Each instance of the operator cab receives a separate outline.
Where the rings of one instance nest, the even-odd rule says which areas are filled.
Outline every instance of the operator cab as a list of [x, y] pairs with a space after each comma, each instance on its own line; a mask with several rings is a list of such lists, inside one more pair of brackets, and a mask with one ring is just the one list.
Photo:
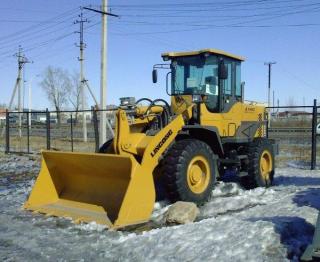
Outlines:
[[193, 97], [193, 101], [198, 102], [204, 102], [209, 111], [214, 112], [227, 112], [236, 101], [243, 101], [243, 83], [241, 83], [241, 62], [245, 60], [241, 57], [230, 54], [219, 50], [211, 49], [204, 49], [204, 50], [189, 52], [179, 52], [175, 53], [171, 52], [162, 54], [163, 60], [166, 61], [171, 60], [170, 68], [171, 70], [171, 90], [170, 95], [175, 96], [180, 96], [189, 95]]

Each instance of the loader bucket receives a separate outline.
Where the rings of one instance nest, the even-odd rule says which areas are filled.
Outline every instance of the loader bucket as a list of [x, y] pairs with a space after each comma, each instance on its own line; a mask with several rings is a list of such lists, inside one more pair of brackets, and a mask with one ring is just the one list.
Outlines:
[[25, 209], [45, 214], [49, 216], [70, 217], [77, 222], [89, 222], [94, 221], [100, 224], [106, 225], [110, 228], [118, 228], [130, 225], [142, 223], [149, 220], [154, 205], [155, 195], [154, 184], [151, 171], [143, 169], [134, 157], [108, 154], [92, 154], [64, 152], [60, 152], [42, 151], [42, 164], [40, 172], [28, 199], [24, 205]]

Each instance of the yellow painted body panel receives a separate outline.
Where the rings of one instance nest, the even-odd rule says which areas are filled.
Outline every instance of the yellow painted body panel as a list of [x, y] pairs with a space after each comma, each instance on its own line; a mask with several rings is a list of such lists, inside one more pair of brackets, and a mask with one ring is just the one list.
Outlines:
[[171, 106], [172, 110], [175, 114], [179, 114], [183, 113], [186, 109], [192, 105], [192, 96], [190, 95], [183, 95], [181, 96], [171, 96]]
[[55, 216], [70, 217], [74, 220], [87, 222], [94, 221], [100, 224], [104, 224], [111, 228], [116, 228], [144, 222], [148, 220], [152, 211], [155, 198], [153, 179], [147, 166], [142, 166], [135, 160], [133, 156], [126, 156], [103, 154], [91, 154], [64, 152], [55, 152], [45, 151], [41, 153], [43, 158], [41, 170], [30, 195], [24, 206], [26, 209]]
[[[231, 137], [235, 136], [237, 130], [241, 125], [243, 121], [261, 122], [264, 118], [265, 107], [263, 106], [254, 105], [245, 103], [237, 102], [231, 108], [228, 112], [224, 113], [213, 113], [209, 112], [204, 104], [201, 105], [201, 125], [208, 126], [212, 126], [217, 127], [220, 137]], [[264, 133], [258, 134], [259, 129], [255, 136], [263, 136]]]
[[164, 53], [160, 56], [164, 57], [168, 57], [170, 58], [174, 57], [191, 56], [199, 55], [204, 53], [208, 53], [216, 55], [221, 55], [237, 60], [242, 61], [246, 60], [243, 57], [226, 52], [221, 50], [215, 49], [203, 49], [201, 50], [196, 51], [178, 52], [170, 52]]
[[[243, 121], [262, 122], [264, 119], [265, 110], [265, 106], [248, 103], [236, 102], [227, 113], [213, 113], [208, 110], [205, 104], [201, 104], [201, 125], [208, 126], [217, 127], [220, 137], [231, 137], [235, 136], [237, 130], [241, 125]], [[192, 105], [192, 96], [188, 95], [182, 96], [171, 96], [171, 105], [172, 109], [176, 114], [180, 114]], [[255, 136], [260, 136], [260, 137], [264, 135], [263, 131], [261, 127], [257, 132]]]

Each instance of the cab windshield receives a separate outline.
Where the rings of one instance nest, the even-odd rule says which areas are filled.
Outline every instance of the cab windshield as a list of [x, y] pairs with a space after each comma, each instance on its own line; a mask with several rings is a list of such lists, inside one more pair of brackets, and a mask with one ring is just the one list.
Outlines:
[[182, 57], [175, 59], [172, 63], [172, 87], [171, 89], [172, 95], [191, 95], [198, 94], [214, 96], [218, 96], [219, 92], [218, 77], [218, 58], [215, 56], [201, 57], [199, 60], [199, 56]]

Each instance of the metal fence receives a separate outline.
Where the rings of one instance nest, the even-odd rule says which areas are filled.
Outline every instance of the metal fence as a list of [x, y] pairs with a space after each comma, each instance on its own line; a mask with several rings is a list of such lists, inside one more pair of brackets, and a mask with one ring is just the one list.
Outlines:
[[[0, 150], [9, 153], [37, 153], [42, 149], [81, 152], [96, 152], [99, 147], [99, 132], [98, 128], [101, 110], [95, 110], [93, 107], [91, 110], [79, 111], [62, 111], [58, 112], [54, 111], [6, 112], [6, 121], [1, 123]], [[320, 138], [320, 108], [314, 100], [314, 105], [310, 106], [289, 106], [269, 107], [269, 124], [267, 128], [267, 136], [276, 140], [279, 146], [279, 154], [276, 159], [277, 166], [288, 166], [302, 165], [315, 170], [318, 156], [318, 162], [320, 156], [319, 152], [320, 146], [317, 142]], [[115, 110], [106, 110], [108, 122], [113, 129], [115, 116]], [[84, 139], [83, 128], [83, 113], [86, 116], [87, 140]], [[107, 139], [112, 137], [112, 130], [107, 130]], [[60, 118], [56, 117], [59, 112]]]
[[317, 160], [319, 161], [320, 154], [316, 154], [320, 149], [319, 138], [320, 140], [320, 110], [315, 99], [313, 106], [288, 106], [268, 107], [269, 111], [269, 124], [267, 130], [267, 137], [271, 138], [276, 140], [279, 147], [279, 154], [277, 157], [277, 165], [279, 166], [288, 165], [293, 167], [298, 166], [303, 166], [307, 168], [314, 169], [317, 167]]
[[[97, 110], [93, 109], [89, 110], [73, 111], [47, 111], [6, 112], [6, 119], [1, 128], [0, 145], [0, 150], [10, 153], [36, 153], [43, 149], [61, 151], [84, 152], [96, 152], [99, 148], [99, 130], [98, 130], [100, 115], [102, 111], [106, 112], [109, 125], [112, 128], [114, 121], [114, 116], [115, 110]], [[85, 114], [86, 136], [84, 136], [83, 121]], [[107, 129], [107, 139], [112, 137], [112, 131]]]

